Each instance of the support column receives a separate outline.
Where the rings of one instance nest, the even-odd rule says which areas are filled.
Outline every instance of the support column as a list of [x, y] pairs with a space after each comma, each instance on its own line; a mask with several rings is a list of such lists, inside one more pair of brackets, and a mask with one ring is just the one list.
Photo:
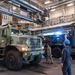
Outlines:
[[64, 6], [66, 5], [62, 6], [61, 11], [62, 9], [62, 16], [65, 16], [66, 14], [66, 6]]
[[75, 13], [75, 2], [74, 4], [74, 15]]

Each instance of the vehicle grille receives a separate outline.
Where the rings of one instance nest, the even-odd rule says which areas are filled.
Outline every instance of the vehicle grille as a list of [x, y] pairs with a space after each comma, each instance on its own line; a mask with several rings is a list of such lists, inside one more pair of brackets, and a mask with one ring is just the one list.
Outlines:
[[40, 41], [41, 43], [40, 39], [38, 39], [30, 38], [30, 48], [40, 48], [41, 47], [40, 44], [41, 46]]

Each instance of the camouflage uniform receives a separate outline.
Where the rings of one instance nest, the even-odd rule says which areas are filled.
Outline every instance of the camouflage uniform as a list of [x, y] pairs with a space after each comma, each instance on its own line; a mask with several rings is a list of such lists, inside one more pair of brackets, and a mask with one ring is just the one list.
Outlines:
[[53, 60], [51, 51], [51, 47], [48, 45], [47, 44], [47, 48], [48, 60], [49, 58], [52, 64], [53, 62]]
[[45, 53], [46, 61], [47, 63], [49, 58], [51, 62], [52, 64], [53, 62], [51, 50], [51, 47], [49, 45], [45, 45]]

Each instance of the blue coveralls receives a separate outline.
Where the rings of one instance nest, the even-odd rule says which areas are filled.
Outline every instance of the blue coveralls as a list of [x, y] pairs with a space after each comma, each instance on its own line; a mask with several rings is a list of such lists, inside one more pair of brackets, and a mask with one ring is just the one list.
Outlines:
[[61, 63], [63, 63], [63, 65], [62, 69], [63, 75], [72, 75], [71, 72], [71, 58], [70, 60], [71, 52], [71, 47], [70, 46], [66, 46], [63, 50], [62, 54], [62, 58]]

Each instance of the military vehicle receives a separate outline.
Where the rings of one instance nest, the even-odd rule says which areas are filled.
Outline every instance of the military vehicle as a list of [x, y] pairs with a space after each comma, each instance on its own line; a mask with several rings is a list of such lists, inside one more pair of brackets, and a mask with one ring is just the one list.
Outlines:
[[[55, 32], [53, 32], [48, 35], [47, 35], [47, 32], [46, 35], [44, 35], [47, 38], [47, 41], [46, 41], [50, 46], [52, 48], [52, 54], [54, 57], [56, 57], [56, 58], [60, 58], [62, 54], [62, 50], [63, 50], [64, 46], [63, 46], [63, 42], [64, 42], [65, 38], [70, 40], [71, 43], [70, 45], [72, 49], [72, 55], [75, 55], [75, 23], [72, 24], [66, 25], [65, 26], [57, 27], [52, 29], [52, 28], [50, 30], [52, 30], [52, 31], [55, 30]], [[65, 35], [66, 35], [66, 38]], [[50, 34], [51, 34], [51, 35]], [[48, 41], [48, 42], [47, 41]]]
[[25, 28], [23, 28], [23, 26], [17, 23], [13, 24], [14, 23], [8, 23], [10, 24], [2, 25], [0, 28], [0, 60], [4, 60], [6, 65], [8, 69], [13, 70], [19, 70], [22, 66], [23, 62], [29, 62], [31, 64], [36, 64], [40, 63], [40, 62], [42, 58], [41, 56], [43, 52], [42, 49], [42, 39], [38, 37], [29, 35], [27, 32], [29, 31], [25, 30]]

